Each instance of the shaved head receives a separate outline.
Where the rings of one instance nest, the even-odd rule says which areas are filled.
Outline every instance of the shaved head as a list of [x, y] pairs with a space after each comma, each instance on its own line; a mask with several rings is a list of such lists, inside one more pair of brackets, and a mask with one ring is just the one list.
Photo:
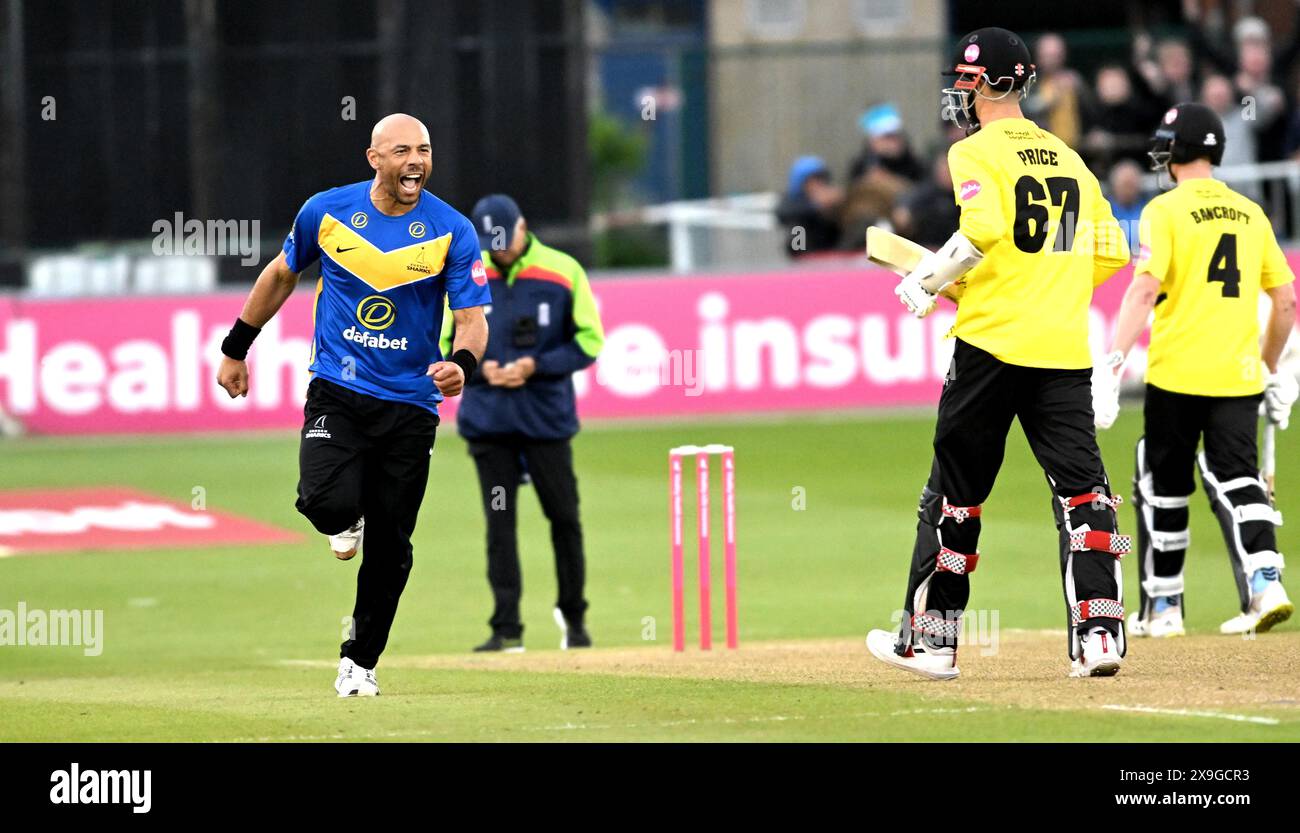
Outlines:
[[398, 144], [403, 143], [416, 145], [429, 143], [429, 134], [424, 124], [414, 117], [403, 113], [393, 113], [379, 120], [372, 129], [370, 148], [381, 149], [384, 144]]
[[367, 159], [376, 174], [370, 197], [376, 207], [386, 214], [398, 215], [406, 213], [417, 204], [431, 169], [431, 144], [428, 131], [422, 122], [408, 114], [396, 113], [385, 117], [375, 124], [372, 130], [370, 145], [366, 152]]

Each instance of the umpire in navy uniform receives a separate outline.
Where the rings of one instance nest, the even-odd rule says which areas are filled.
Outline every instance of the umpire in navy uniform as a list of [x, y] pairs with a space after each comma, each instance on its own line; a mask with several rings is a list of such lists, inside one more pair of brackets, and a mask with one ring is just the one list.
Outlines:
[[[551, 529], [558, 585], [555, 620], [562, 632], [561, 649], [590, 647], [592, 641], [585, 627], [585, 562], [577, 485], [570, 442], [579, 429], [572, 374], [593, 364], [604, 342], [603, 330], [586, 274], [574, 258], [542, 243], [530, 232], [516, 202], [500, 193], [482, 198], [472, 211], [493, 298], [487, 309], [490, 339], [477, 371], [467, 381], [457, 417], [458, 430], [466, 440], [477, 469], [487, 524], [488, 577], [495, 603], [490, 623], [493, 634], [474, 651], [523, 651], [521, 611], [522, 580], [517, 547], [516, 499], [519, 485], [531, 480]], [[442, 342], [449, 343], [455, 333], [448, 316]]]

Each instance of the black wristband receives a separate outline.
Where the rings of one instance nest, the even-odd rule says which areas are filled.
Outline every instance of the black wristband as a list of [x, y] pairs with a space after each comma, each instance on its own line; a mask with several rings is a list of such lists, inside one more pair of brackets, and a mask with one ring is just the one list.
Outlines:
[[244, 361], [254, 340], [262, 330], [245, 322], [241, 318], [237, 318], [229, 333], [222, 342], [221, 351], [225, 356], [238, 361]]
[[448, 360], [456, 364], [463, 370], [465, 381], [468, 381], [473, 375], [478, 365], [478, 361], [471, 351], [465, 349], [461, 349], [454, 352]]

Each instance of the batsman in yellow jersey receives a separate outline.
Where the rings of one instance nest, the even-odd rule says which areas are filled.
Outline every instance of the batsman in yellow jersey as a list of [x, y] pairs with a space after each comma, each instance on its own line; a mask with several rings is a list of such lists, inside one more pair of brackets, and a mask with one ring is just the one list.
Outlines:
[[895, 293], [917, 317], [933, 311], [937, 293], [959, 279], [964, 286], [953, 331], [956, 346], [939, 404], [931, 471], [918, 508], [919, 521], [900, 632], [873, 630], [866, 640], [873, 655], [892, 665], [936, 680], [957, 677], [956, 651], [970, 590], [969, 575], [976, 569], [983, 507], [998, 474], [1012, 420], [1018, 418], [1048, 482], [1059, 539], [1072, 676], [1109, 676], [1118, 672], [1124, 651], [1120, 556], [1129, 549], [1128, 537], [1117, 534], [1115, 504], [1096, 441], [1092, 409], [1088, 317], [1093, 289], [1129, 260], [1127, 245], [1094, 176], [1067, 144], [1023, 117], [1019, 102], [1035, 79], [1035, 68], [1023, 39], [1005, 29], [985, 27], [962, 38], [945, 72], [956, 80], [945, 92], [945, 115], [967, 129], [967, 137], [951, 146], [949, 161], [960, 218], [959, 232], [900, 282]]
[[[1189, 542], [1189, 498], [1194, 489], [1193, 468], [1199, 463], [1202, 481], [1225, 538], [1240, 597], [1241, 613], [1220, 626], [1224, 634], [1266, 630], [1290, 617], [1294, 608], [1280, 582], [1284, 559], [1278, 550], [1274, 526], [1281, 524], [1259, 472], [1256, 439], [1260, 406], [1273, 424], [1284, 429], [1297, 394], [1296, 378], [1278, 369], [1278, 362], [1295, 322], [1294, 277], [1275, 238], [1269, 217], [1259, 206], [1211, 176], [1224, 151], [1224, 129], [1218, 115], [1201, 104], [1181, 104], [1169, 110], [1155, 134], [1152, 158], [1156, 170], [1171, 175], [1176, 186], [1152, 200], [1142, 212], [1139, 228], [1141, 246], [1133, 280], [1125, 295], [1110, 353], [1098, 368], [1095, 407], [1098, 427], [1110, 427], [1119, 412], [1118, 390], [1124, 360], [1154, 311], [1146, 378], [1145, 431], [1136, 448], [1135, 501], [1139, 523], [1141, 607], [1128, 621], [1134, 636], [1167, 637], [1183, 635], [1184, 561]], [[1272, 310], [1260, 346], [1259, 293], [1269, 294]]]

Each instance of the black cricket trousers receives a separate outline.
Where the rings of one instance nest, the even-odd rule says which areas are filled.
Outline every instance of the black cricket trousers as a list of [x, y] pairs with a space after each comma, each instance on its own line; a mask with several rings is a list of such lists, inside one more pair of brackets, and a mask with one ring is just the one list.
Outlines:
[[350, 638], [342, 643], [340, 654], [365, 668], [374, 668], [385, 646], [412, 564], [411, 538], [426, 486], [438, 417], [419, 405], [381, 400], [316, 377], [309, 385], [300, 448], [300, 477], [296, 507], [322, 534], [331, 535], [345, 531], [364, 515], [365, 527]]
[[[1119, 572], [1115, 554], [1093, 550], [1071, 551], [1070, 531], [1083, 526], [1098, 532], [1116, 532], [1114, 507], [1096, 500], [1064, 510], [1061, 500], [1094, 493], [1110, 497], [1109, 485], [1096, 440], [1091, 399], [1091, 370], [1029, 368], [1005, 363], [983, 350], [959, 339], [939, 403], [931, 473], [920, 502], [916, 543], [904, 608], [908, 618], [917, 613], [927, 614], [936, 634], [944, 630], [951, 637], [970, 596], [969, 566], [955, 573], [935, 563], [941, 547], [966, 555], [976, 555], [981, 522], [977, 508], [988, 498], [1003, 460], [1006, 440], [1013, 421], [1018, 418], [1037, 461], [1047, 476], [1052, 510], [1056, 520], [1067, 610], [1085, 617], [1077, 622], [1069, 614], [1072, 657], [1077, 649], [1076, 634], [1098, 626], [1118, 635]], [[971, 508], [970, 516], [959, 520], [944, 510], [944, 506]], [[1076, 603], [1097, 599], [1110, 602], [1078, 608]], [[916, 610], [918, 588], [922, 590], [924, 610]], [[906, 618], [900, 640], [911, 637]], [[1104, 610], [1104, 619], [1087, 614], [1095, 610]]]
[[570, 626], [582, 625], [588, 605], [584, 597], [585, 563], [577, 484], [570, 440], [541, 441], [515, 436], [471, 441], [468, 448], [477, 468], [487, 526], [488, 579], [494, 598], [494, 610], [489, 622], [494, 634], [506, 638], [521, 638], [523, 630], [520, 614], [522, 583], [517, 540], [517, 493], [525, 468], [535, 488], [544, 513], [550, 525], [558, 588], [557, 606]]
[[[1226, 542], [1243, 613], [1248, 610], [1251, 596], [1249, 560], [1254, 553], [1278, 551], [1274, 519], [1265, 516], [1273, 511], [1258, 469], [1257, 435], [1262, 394], [1220, 397], [1176, 393], [1147, 384], [1144, 408], [1145, 433], [1139, 444], [1137, 465], [1139, 528], [1139, 574], [1144, 584], [1142, 591], [1143, 613], [1149, 600], [1145, 582], [1176, 576], [1180, 585], [1189, 538], [1189, 497], [1195, 490], [1193, 470], [1198, 465], [1197, 444], [1203, 441], [1202, 480]], [[1149, 478], [1150, 497], [1141, 494], [1144, 479]], [[1265, 514], [1240, 514], [1251, 509], [1265, 510]]]

